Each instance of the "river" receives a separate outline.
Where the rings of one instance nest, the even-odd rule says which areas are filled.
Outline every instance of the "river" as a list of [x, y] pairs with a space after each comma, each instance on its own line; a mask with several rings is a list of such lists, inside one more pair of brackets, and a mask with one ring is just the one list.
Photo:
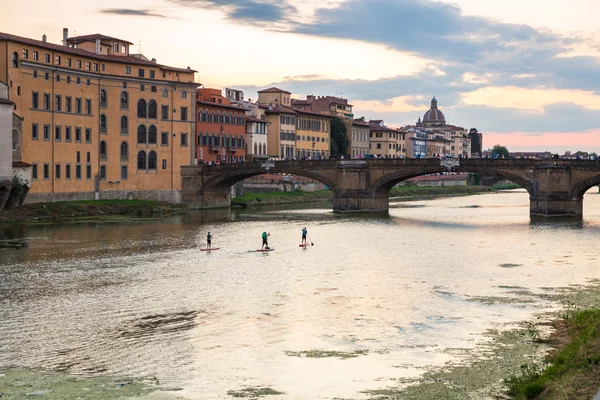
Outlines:
[[[332, 214], [328, 208], [296, 207], [196, 212], [151, 222], [12, 226], [0, 229], [0, 367], [36, 368], [92, 376], [156, 377], [162, 385], [179, 388], [175, 395], [192, 399], [230, 398], [226, 392], [254, 386], [265, 386], [286, 393], [272, 398], [299, 399], [365, 398], [361, 391], [396, 385], [400, 379], [420, 376], [429, 367], [441, 366], [457, 356], [447, 349], [473, 349], [486, 340], [484, 332], [529, 319], [558, 305], [526, 293], [546, 293], [554, 288], [585, 284], [600, 277], [597, 245], [600, 241], [600, 196], [595, 188], [586, 195], [582, 222], [530, 222], [528, 194], [521, 190], [492, 194], [392, 203], [389, 216]], [[221, 249], [210, 254], [198, 252], [209, 230], [213, 233], [213, 246]], [[259, 253], [262, 231], [269, 231], [272, 253]], [[298, 247], [304, 225], [314, 246], [304, 249]]]

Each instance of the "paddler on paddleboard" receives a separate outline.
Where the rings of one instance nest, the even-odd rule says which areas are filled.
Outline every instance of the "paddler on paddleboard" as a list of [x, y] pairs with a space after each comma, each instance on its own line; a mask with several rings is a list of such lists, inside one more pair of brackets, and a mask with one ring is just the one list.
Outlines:
[[270, 233], [264, 232], [262, 234], [262, 243], [261, 250], [265, 248], [265, 246], [268, 251], [270, 249], [268, 245], [268, 236], [270, 236]]

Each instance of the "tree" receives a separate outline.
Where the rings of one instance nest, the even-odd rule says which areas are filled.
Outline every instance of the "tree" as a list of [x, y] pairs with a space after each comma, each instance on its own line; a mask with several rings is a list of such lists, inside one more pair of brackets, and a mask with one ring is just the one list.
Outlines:
[[344, 122], [341, 118], [333, 118], [331, 121], [331, 130], [330, 151], [331, 155], [335, 155], [339, 154], [344, 155], [347, 151], [349, 143], [347, 135], [347, 131], [346, 126]]
[[510, 154], [508, 150], [505, 146], [502, 146], [497, 144], [490, 150], [492, 154], [497, 154], [503, 158], [510, 158]]
[[366, 122], [365, 119], [364, 115], [363, 117], [362, 115], [361, 117], [356, 119], [356, 121]]
[[477, 134], [478, 132], [479, 131], [475, 128], [471, 128], [469, 131], [469, 134]]

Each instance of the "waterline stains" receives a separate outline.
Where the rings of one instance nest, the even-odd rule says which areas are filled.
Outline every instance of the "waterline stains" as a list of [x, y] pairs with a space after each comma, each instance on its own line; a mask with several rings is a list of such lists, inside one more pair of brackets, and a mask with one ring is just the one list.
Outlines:
[[281, 395], [286, 393], [266, 387], [249, 387], [251, 388], [246, 388], [238, 390], [231, 390], [227, 392], [228, 395], [237, 398], [243, 398], [258, 399], [256, 398], [272, 395]]
[[366, 350], [357, 350], [349, 352], [339, 351], [315, 350], [309, 350], [305, 351], [300, 351], [296, 352], [292, 351], [286, 351], [285, 354], [289, 356], [295, 357], [306, 358], [335, 358], [344, 359], [355, 358], [361, 355], [365, 355], [369, 352]]

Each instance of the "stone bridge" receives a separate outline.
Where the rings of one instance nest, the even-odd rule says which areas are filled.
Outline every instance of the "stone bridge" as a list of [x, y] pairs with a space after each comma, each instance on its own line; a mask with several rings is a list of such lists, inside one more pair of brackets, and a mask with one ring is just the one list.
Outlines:
[[337, 212], [384, 212], [388, 210], [389, 194], [391, 188], [400, 182], [418, 176], [443, 172], [450, 168], [456, 172], [480, 173], [485, 176], [497, 177], [517, 183], [528, 191], [530, 198], [530, 214], [542, 216], [567, 216], [582, 217], [583, 194], [593, 186], [600, 184], [600, 161], [574, 160], [485, 159], [404, 159], [279, 161], [270, 163], [257, 162], [208, 166], [182, 166], [182, 202], [197, 208], [207, 208], [230, 207], [231, 186], [246, 178], [267, 173], [284, 173], [298, 175], [320, 181], [333, 191], [333, 209]]

